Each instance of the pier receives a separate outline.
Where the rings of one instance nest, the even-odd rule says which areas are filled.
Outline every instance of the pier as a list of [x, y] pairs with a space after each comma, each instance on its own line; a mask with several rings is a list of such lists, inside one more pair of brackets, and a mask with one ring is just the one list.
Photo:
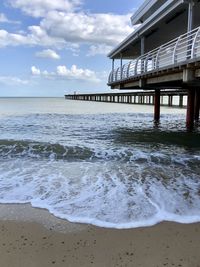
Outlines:
[[[196, 0], [146, 0], [131, 18], [131, 22], [134, 27], [133, 32], [111, 51], [108, 56], [111, 60], [111, 71], [108, 80], [108, 85], [111, 89], [128, 90], [144, 90], [144, 97], [146, 97], [146, 91], [154, 89], [153, 102], [155, 106], [154, 117], [158, 122], [160, 118], [160, 108], [163, 90], [170, 89], [176, 90], [181, 93], [182, 89], [187, 91], [187, 109], [186, 122], [187, 128], [192, 128], [195, 120], [199, 120], [200, 98], [200, 5], [200, 1]], [[170, 105], [170, 99], [167, 104]], [[182, 101], [180, 96], [180, 103]]]
[[[65, 99], [73, 100], [88, 101], [116, 103], [129, 104], [151, 105], [154, 105], [156, 101], [156, 95], [154, 91], [141, 91], [143, 92], [139, 92], [117, 93], [109, 93], [77, 94], [73, 94], [65, 95]], [[160, 94], [160, 105], [163, 106], [175, 107], [186, 108], [187, 96], [187, 91], [185, 90], [180, 90], [178, 91], [173, 90], [169, 91], [161, 91]]]
[[[107, 85], [113, 90], [130, 90], [130, 93], [83, 94], [66, 95], [65, 98], [75, 100], [105, 102], [134, 104], [147, 105], [154, 105], [154, 119], [157, 123], [160, 119], [160, 106], [163, 105], [167, 106], [186, 107], [186, 125], [188, 129], [192, 129], [195, 121], [199, 121], [200, 107], [200, 8], [200, 0], [146, 0], [130, 19], [133, 26], [133, 32], [112, 50], [108, 55], [111, 60], [111, 70], [108, 79]], [[174, 102], [175, 97], [179, 99]]]
[[[169, 90], [161, 91], [157, 91], [148, 91], [121, 93], [110, 93], [88, 94], [73, 94], [65, 95], [65, 99], [73, 100], [86, 101], [104, 102], [115, 103], [129, 104], [150, 105], [154, 105], [154, 120], [157, 121], [160, 119], [160, 106], [166, 106], [173, 107], [186, 108], [187, 104], [188, 90]], [[199, 118], [199, 114], [200, 113], [196, 112], [196, 120], [200, 119]]]

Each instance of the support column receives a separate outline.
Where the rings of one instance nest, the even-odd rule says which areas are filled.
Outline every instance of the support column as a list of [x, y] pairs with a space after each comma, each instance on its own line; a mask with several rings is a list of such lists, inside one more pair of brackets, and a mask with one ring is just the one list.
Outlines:
[[179, 107], [183, 107], [183, 95], [180, 95], [179, 98]]
[[122, 81], [122, 71], [123, 67], [122, 54], [120, 54], [120, 78]]
[[145, 38], [143, 35], [141, 38], [141, 55], [144, 55], [145, 51]]
[[[143, 35], [141, 38], [141, 55], [144, 55], [145, 51], [145, 38]], [[143, 69], [145, 68], [144, 64], [144, 60], [142, 60], [141, 65], [141, 71], [142, 73], [146, 70]], [[143, 87], [142, 82], [142, 78], [141, 81], [141, 87]]]
[[114, 65], [115, 59], [112, 59], [112, 71], [114, 71]]
[[159, 122], [160, 118], [160, 90], [158, 89], [155, 90], [154, 105], [154, 118], [155, 122]]
[[191, 31], [192, 31], [193, 27], [193, 17], [194, 19], [193, 13], [194, 1], [192, 0], [189, 1], [188, 12], [188, 24], [187, 28], [188, 32]]
[[189, 89], [188, 92], [187, 110], [186, 121], [186, 126], [188, 129], [192, 129], [194, 124], [194, 111], [195, 95], [195, 90], [193, 89]]
[[168, 97], [168, 106], [172, 106], [173, 104], [173, 97], [174, 96], [170, 95]]
[[200, 88], [196, 88], [195, 91], [195, 100], [194, 113], [194, 117], [195, 121], [199, 121], [200, 106]]
[[113, 57], [112, 62], [112, 73], [111, 80], [113, 83], [114, 79], [114, 75], [115, 63], [115, 59]]

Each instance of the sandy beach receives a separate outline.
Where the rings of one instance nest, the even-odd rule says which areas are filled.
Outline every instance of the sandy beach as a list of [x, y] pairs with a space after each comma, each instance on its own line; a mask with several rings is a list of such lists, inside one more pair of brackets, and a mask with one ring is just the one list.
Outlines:
[[[1, 205], [0, 212], [4, 217], [0, 222], [1, 239], [0, 244], [0, 267], [20, 267], [24, 266], [35, 267], [58, 266], [76, 267], [85, 266], [85, 267], [92, 266], [104, 267], [119, 266], [123, 267], [127, 266], [158, 267], [165, 266], [200, 267], [200, 224], [181, 224], [166, 222], [150, 227], [125, 230], [110, 229], [100, 228], [88, 225], [82, 225], [70, 223], [64, 220], [58, 219], [51, 215], [46, 211], [32, 208], [28, 205]], [[21, 217], [21, 222], [18, 218]]]

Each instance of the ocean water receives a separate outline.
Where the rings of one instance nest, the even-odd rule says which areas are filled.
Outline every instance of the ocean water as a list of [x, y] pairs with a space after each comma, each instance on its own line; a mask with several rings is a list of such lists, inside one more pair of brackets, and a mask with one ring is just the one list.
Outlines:
[[187, 132], [185, 128], [185, 110], [162, 108], [161, 124], [157, 125], [153, 123], [153, 108], [149, 106], [130, 105], [73, 101], [56, 98], [1, 98], [0, 103], [0, 203], [30, 203], [34, 207], [47, 209], [56, 216], [74, 222], [88, 223], [103, 227], [124, 228], [130, 228], [152, 225], [165, 220], [185, 223], [200, 222], [200, 132], [197, 127], [194, 132]]

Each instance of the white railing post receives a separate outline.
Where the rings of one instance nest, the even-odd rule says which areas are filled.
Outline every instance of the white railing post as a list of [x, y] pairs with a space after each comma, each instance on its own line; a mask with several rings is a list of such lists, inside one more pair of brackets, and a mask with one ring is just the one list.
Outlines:
[[195, 56], [195, 48], [198, 36], [200, 36], [200, 26], [196, 33], [193, 41], [191, 54], [191, 58], [192, 60]]
[[129, 73], [130, 67], [132, 63], [132, 61], [130, 61], [127, 68], [127, 78], [129, 78]]
[[123, 65], [122, 58], [122, 54], [120, 54], [120, 78], [122, 81], [122, 73]]
[[144, 67], [144, 71], [147, 72], [148, 68], [148, 61], [150, 53], [148, 53], [145, 59]]
[[118, 72], [119, 68], [116, 69], [115, 77], [115, 81], [119, 80], [118, 79], [117, 75], [118, 77]]
[[122, 67], [121, 80], [124, 79], [124, 69], [126, 65], [125, 63]]
[[134, 70], [134, 75], [138, 74], [137, 73], [138, 62], [140, 58], [139, 58], [135, 60], [137, 61], [136, 62]]
[[177, 58], [176, 53], [179, 42], [182, 36], [179, 36], [179, 37], [176, 42], [175, 45], [173, 53], [172, 62], [172, 64], [175, 64], [177, 60]]
[[163, 46], [164, 45], [161, 45], [157, 53], [156, 58], [155, 67], [156, 69], [159, 68], [159, 55], [161, 50]]

